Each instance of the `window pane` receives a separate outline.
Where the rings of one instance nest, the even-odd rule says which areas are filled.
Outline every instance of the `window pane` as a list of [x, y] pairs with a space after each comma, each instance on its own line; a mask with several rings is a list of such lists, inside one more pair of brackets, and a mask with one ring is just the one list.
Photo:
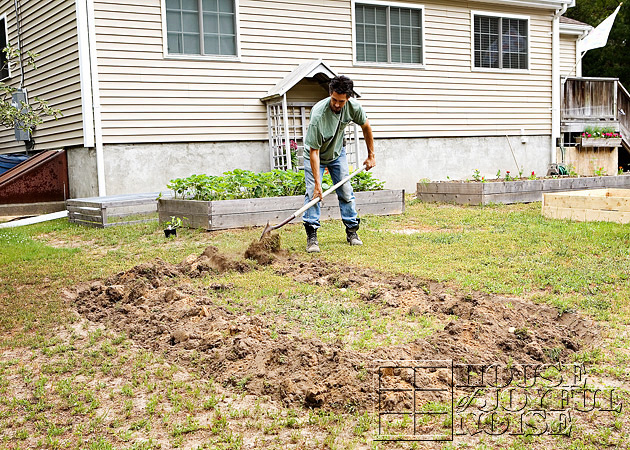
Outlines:
[[410, 45], [411, 43], [411, 35], [410, 28], [402, 28], [401, 31], [401, 38], [400, 40], [402, 45]]
[[183, 34], [184, 54], [200, 54], [200, 43], [198, 34]]
[[220, 12], [229, 13], [233, 13], [234, 11], [234, 0], [219, 0], [219, 10]]
[[166, 0], [166, 6], [167, 10], [170, 9], [181, 9], [181, 4], [180, 0]]
[[167, 22], [167, 29], [169, 32], [172, 31], [182, 31], [181, 18], [181, 14], [178, 12], [173, 12], [167, 11], [167, 16], [166, 14]]
[[387, 44], [387, 27], [383, 26], [377, 26], [376, 33], [376, 35], [377, 43], [382, 44]]
[[412, 21], [411, 26], [418, 28], [422, 27], [421, 26], [421, 11], [417, 10], [413, 10], [415, 11], [412, 11], [411, 23]]
[[220, 54], [219, 35], [204, 35], [204, 50], [206, 54], [213, 54], [217, 55]]
[[364, 8], [365, 18], [365, 23], [373, 24], [376, 23], [376, 18], [375, 20], [376, 12], [375, 13], [376, 8], [374, 7], [366, 7]]
[[183, 25], [183, 29], [185, 32], [198, 33], [199, 31], [199, 19], [198, 14], [185, 12], [182, 15]]
[[371, 61], [375, 62], [377, 61], [376, 56], [376, 45], [372, 44], [366, 44], [365, 47], [366, 58], [365, 61]]
[[528, 50], [527, 35], [527, 28], [525, 20], [518, 19], [502, 18], [502, 25], [501, 48], [504, 68], [523, 69], [528, 68], [526, 63]]
[[486, 68], [499, 68], [499, 32], [499, 19], [495, 17], [481, 16], [475, 16], [474, 23], [474, 47], [476, 51], [475, 56], [475, 66]]
[[384, 7], [380, 7], [376, 9], [376, 21], [375, 23], [382, 25], [386, 25], [387, 23], [387, 15], [386, 8]]
[[232, 55], [236, 54], [235, 37], [233, 36], [220, 36], [220, 55]]
[[181, 34], [175, 33], [168, 33], [168, 39], [167, 37], [168, 47], [168, 53], [175, 54], [179, 54], [183, 53], [182, 38]]
[[235, 34], [234, 27], [234, 16], [230, 14], [221, 14], [219, 17], [219, 32], [222, 34]]
[[356, 6], [355, 13], [355, 19], [357, 24], [362, 23], [364, 23], [364, 7], [362, 6]]
[[203, 0], [202, 5], [203, 11], [206, 12], [218, 12], [218, 0]]
[[217, 14], [212, 14], [204, 13], [204, 20], [203, 25], [204, 33], [212, 33], [217, 34], [219, 31], [219, 20]]
[[377, 50], [377, 62], [388, 62], [387, 53], [387, 45], [378, 45]]
[[391, 47], [391, 56], [392, 62], [398, 63], [402, 62], [401, 59], [400, 50], [400, 46], [396, 45]]
[[181, 0], [182, 2], [182, 8], [183, 10], [194, 11], [198, 11], [198, 4], [197, 0]]
[[395, 26], [391, 26], [391, 41], [392, 45], [400, 44], [401, 40], [401, 31], [400, 27]]

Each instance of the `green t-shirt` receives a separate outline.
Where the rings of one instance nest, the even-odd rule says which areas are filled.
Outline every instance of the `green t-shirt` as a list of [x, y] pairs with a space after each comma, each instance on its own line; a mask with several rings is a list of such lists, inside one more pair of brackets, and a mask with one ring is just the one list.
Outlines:
[[345, 127], [352, 121], [361, 127], [367, 120], [366, 114], [357, 100], [350, 98], [343, 107], [339, 114], [335, 114], [330, 107], [330, 97], [329, 97], [318, 102], [312, 109], [310, 115], [310, 122], [305, 140], [305, 144], [306, 150], [304, 155], [305, 159], [309, 159], [309, 149], [319, 149], [320, 153], [320, 164], [328, 164], [335, 160], [340, 156], [343, 144], [343, 138]]

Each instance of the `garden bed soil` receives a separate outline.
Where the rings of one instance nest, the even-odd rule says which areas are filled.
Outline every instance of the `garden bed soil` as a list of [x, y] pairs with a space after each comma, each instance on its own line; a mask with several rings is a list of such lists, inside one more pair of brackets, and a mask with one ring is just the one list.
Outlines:
[[[261, 198], [209, 201], [203, 201], [176, 199], [158, 199], [158, 206], [159, 219], [161, 223], [169, 221], [173, 216], [182, 218], [184, 226], [209, 230], [215, 230], [253, 226], [263, 226], [269, 223], [273, 224], [281, 222], [290, 216], [304, 204], [304, 196], [289, 196]], [[364, 215], [385, 215], [402, 214], [404, 210], [404, 190], [382, 190], [374, 191], [355, 192], [357, 212]], [[321, 220], [340, 218], [337, 196], [333, 193], [326, 198], [321, 208]], [[300, 216], [292, 221], [295, 222], [301, 221]]]
[[421, 182], [417, 184], [417, 200], [429, 202], [454, 202], [459, 204], [482, 205], [493, 203], [509, 204], [514, 203], [525, 203], [542, 201], [543, 193], [577, 190], [611, 188], [630, 188], [630, 175], [625, 174], [616, 176], [576, 177], [543, 178], [534, 180], [524, 179], [512, 181], [489, 180], [485, 182], [469, 181], [455, 181]]
[[[278, 257], [275, 246], [265, 248], [274, 256], [272, 268], [278, 274], [298, 282], [328, 287], [332, 293], [352, 289], [360, 295], [359, 301], [375, 305], [395, 323], [399, 313], [430, 316], [442, 325], [431, 336], [401, 345], [383, 345], [373, 350], [359, 351], [339, 341], [329, 342], [307, 335], [303, 329], [282, 328], [282, 316], [259, 313], [252, 307], [230, 308], [233, 285], [210, 282], [203, 287], [194, 287], [191, 279], [203, 276], [217, 276], [226, 271], [258, 270], [254, 263], [223, 255], [215, 247], [209, 247], [200, 255], [192, 255], [175, 265], [157, 259], [104, 279], [79, 285], [65, 292], [66, 298], [83, 317], [125, 333], [141, 346], [161, 353], [171, 360], [201, 367], [206, 376], [229, 385], [236, 385], [253, 395], [266, 395], [287, 405], [338, 409], [369, 408], [375, 399], [373, 380], [377, 360], [407, 360], [450, 359], [462, 363], [537, 364], [569, 361], [572, 353], [596, 343], [599, 335], [597, 325], [573, 312], [560, 312], [556, 309], [521, 299], [473, 292], [461, 292], [443, 284], [405, 275], [394, 275], [312, 259], [303, 260], [303, 255]], [[427, 373], [425, 383], [447, 377], [443, 370]]]

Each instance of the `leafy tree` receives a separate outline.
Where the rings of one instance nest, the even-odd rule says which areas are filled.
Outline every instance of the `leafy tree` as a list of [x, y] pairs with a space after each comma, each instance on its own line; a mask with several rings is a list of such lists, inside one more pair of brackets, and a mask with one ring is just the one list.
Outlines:
[[[604, 77], [612, 77], [619, 78], [621, 82], [626, 88], [630, 88], [630, 29], [630, 2], [622, 5], [611, 30], [606, 47], [589, 50], [582, 60], [583, 76]], [[566, 16], [591, 25], [595, 27], [613, 12], [619, 4], [619, 0], [577, 0], [576, 6], [566, 11]]]
[[[23, 130], [32, 132], [37, 126], [42, 123], [45, 117], [52, 117], [56, 119], [61, 116], [60, 110], [51, 108], [48, 102], [38, 97], [34, 97], [27, 103], [23, 102], [19, 105], [13, 105], [12, 94], [18, 89], [0, 81], [0, 124], [7, 128], [13, 128], [17, 122]], [[23, 56], [26, 60], [26, 64], [36, 69], [35, 59], [38, 55], [31, 52], [26, 52], [21, 55], [19, 50], [12, 47], [6, 47], [3, 51], [5, 52], [7, 63], [12, 66], [16, 64], [16, 60]]]

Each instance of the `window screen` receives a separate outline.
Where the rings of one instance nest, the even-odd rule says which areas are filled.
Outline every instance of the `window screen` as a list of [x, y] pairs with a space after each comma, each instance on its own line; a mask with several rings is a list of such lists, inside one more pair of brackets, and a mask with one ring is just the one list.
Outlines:
[[383, 63], [399, 63], [422, 64], [422, 11], [418, 9], [373, 5], [356, 4], [355, 11], [356, 54], [357, 61]]
[[236, 55], [236, 23], [235, 4], [234, 0], [166, 0], [168, 54], [228, 55]]
[[527, 20], [475, 15], [474, 20], [474, 61], [475, 67], [486, 68], [528, 69], [528, 49]]

